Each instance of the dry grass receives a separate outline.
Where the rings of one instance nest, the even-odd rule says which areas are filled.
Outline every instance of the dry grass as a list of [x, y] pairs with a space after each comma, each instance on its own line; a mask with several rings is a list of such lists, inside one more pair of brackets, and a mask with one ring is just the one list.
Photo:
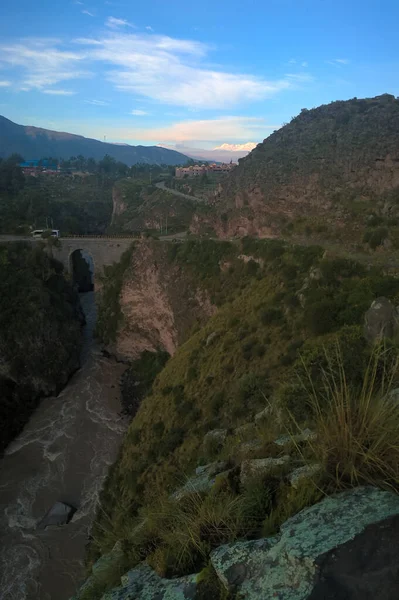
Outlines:
[[399, 401], [391, 394], [398, 374], [398, 357], [396, 349], [377, 345], [373, 352], [360, 389], [357, 389], [348, 383], [340, 349], [338, 344], [334, 355], [326, 355], [327, 367], [322, 374], [322, 389], [316, 389], [310, 377], [304, 383], [309, 394], [309, 402], [314, 418], [314, 422], [317, 438], [308, 442], [308, 450], [314, 461], [322, 463], [329, 481], [336, 489], [340, 489], [366, 483], [386, 487], [398, 488], [399, 479]]

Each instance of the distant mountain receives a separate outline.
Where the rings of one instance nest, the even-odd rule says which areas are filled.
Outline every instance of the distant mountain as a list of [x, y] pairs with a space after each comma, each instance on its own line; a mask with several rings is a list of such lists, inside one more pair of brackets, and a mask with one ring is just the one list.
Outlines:
[[[231, 161], [236, 162], [241, 158], [247, 156], [252, 148], [232, 149], [233, 145], [227, 144], [223, 144], [219, 147], [211, 150], [189, 147], [184, 146], [183, 144], [179, 145], [171, 146], [163, 144], [159, 144], [159, 147], [171, 149], [178, 151], [184, 152], [184, 154], [196, 160], [200, 160], [210, 162], [219, 162], [228, 163]], [[249, 144], [237, 145], [238, 146], [247, 146]], [[254, 148], [257, 144], [253, 144]]]
[[107, 154], [129, 166], [139, 163], [174, 165], [187, 163], [187, 156], [179, 152], [157, 146], [135, 146], [107, 143], [77, 135], [29, 126], [18, 125], [0, 115], [0, 157], [4, 158], [14, 153], [22, 155], [26, 160], [48, 157], [67, 159], [73, 156], [81, 155], [87, 158], [91, 157], [99, 161]]
[[214, 148], [215, 152], [217, 150], [221, 150], [237, 152], [243, 152], [241, 151], [247, 152], [247, 153], [251, 151], [255, 148], [257, 144], [253, 142], [248, 142], [244, 144], [231, 144], [225, 143], [221, 145]]

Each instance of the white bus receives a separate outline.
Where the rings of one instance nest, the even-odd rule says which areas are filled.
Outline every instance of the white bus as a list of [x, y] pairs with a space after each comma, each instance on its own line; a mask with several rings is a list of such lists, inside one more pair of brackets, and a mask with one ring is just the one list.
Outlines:
[[[47, 230], [42, 230], [34, 230], [31, 235], [32, 235], [33, 238], [42, 238], [45, 231], [48, 231]], [[53, 237], [59, 238], [60, 236], [60, 231], [52, 228], [50, 236]]]

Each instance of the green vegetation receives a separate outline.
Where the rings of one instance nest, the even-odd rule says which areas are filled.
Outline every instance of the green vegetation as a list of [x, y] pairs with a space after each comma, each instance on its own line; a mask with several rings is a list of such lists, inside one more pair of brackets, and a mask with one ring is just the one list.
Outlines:
[[0, 378], [2, 393], [0, 405], [0, 426], [1, 451], [20, 430], [26, 422], [41, 396], [53, 393], [65, 384], [70, 374], [78, 368], [81, 339], [80, 327], [83, 320], [77, 295], [62, 274], [63, 266], [48, 256], [41, 245], [37, 244], [33, 250], [30, 244], [17, 243], [0, 246], [0, 362], [2, 366]]
[[167, 187], [177, 190], [185, 194], [190, 195], [203, 200], [211, 199], [218, 195], [219, 185], [223, 185], [228, 176], [226, 174], [214, 172], [209, 172], [197, 177], [180, 179], [176, 178], [169, 178], [166, 183]]
[[114, 202], [117, 202], [118, 208], [108, 232], [114, 233], [121, 232], [139, 233], [143, 231], [151, 232], [158, 235], [164, 235], [184, 231], [188, 229], [195, 210], [195, 203], [183, 198], [175, 196], [166, 190], [158, 189], [144, 177], [119, 180], [115, 186], [114, 193]]
[[[94, 539], [90, 551], [91, 559], [111, 549], [116, 540], [123, 540], [125, 556], [131, 567], [145, 558], [160, 575], [179, 575], [206, 567], [211, 548], [237, 537], [252, 538], [275, 532], [286, 518], [342, 486], [365, 482], [397, 486], [397, 447], [394, 434], [399, 424], [391, 401], [386, 400], [387, 380], [396, 381], [396, 376], [382, 376], [384, 369], [392, 371], [388, 357], [397, 353], [392, 349], [375, 361], [362, 333], [364, 314], [375, 297], [384, 295], [395, 301], [399, 298], [399, 281], [373, 268], [367, 269], [352, 260], [324, 256], [321, 247], [300, 247], [273, 240], [265, 241], [246, 238], [236, 244], [201, 241], [169, 245], [168, 258], [171, 266], [178, 265], [193, 282], [210, 292], [219, 309], [203, 328], [195, 331], [158, 374], [129, 429], [117, 463], [113, 466], [101, 498], [101, 508], [93, 529]], [[209, 492], [193, 491], [179, 500], [169, 495], [186, 483], [197, 465], [216, 460], [227, 460], [225, 472], [218, 476]], [[292, 466], [282, 464], [266, 475], [257, 476], [243, 484], [239, 477], [242, 458], [280, 457], [289, 452]], [[286, 478], [288, 471], [308, 463], [321, 462], [322, 472], [293, 488]], [[308, 426], [320, 433], [318, 438], [296, 443], [297, 429]], [[226, 440], [204, 442], [204, 435], [214, 429], [225, 429]], [[289, 448], [273, 443], [281, 433], [290, 436]], [[273, 414], [255, 423], [255, 415], [269, 406]]]
[[109, 266], [105, 266], [103, 275], [100, 278], [102, 284], [102, 288], [99, 301], [98, 316], [96, 326], [95, 333], [100, 340], [106, 344], [115, 341], [118, 326], [123, 317], [119, 301], [125, 271], [129, 268], [134, 245], [132, 244], [130, 248], [124, 252], [119, 262]]

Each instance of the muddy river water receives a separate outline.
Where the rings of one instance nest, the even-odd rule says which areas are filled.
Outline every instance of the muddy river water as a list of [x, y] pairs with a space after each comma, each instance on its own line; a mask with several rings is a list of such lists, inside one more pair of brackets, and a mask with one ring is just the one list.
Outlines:
[[[22, 432], [7, 448], [4, 458], [0, 460], [0, 600], [68, 600], [84, 577], [83, 562], [87, 540], [99, 493], [109, 467], [115, 460], [127, 422], [120, 415], [119, 379], [125, 367], [103, 356], [92, 335], [95, 321], [94, 292], [81, 295], [81, 301], [86, 315], [85, 342], [82, 354], [82, 367], [58, 396], [44, 399]], [[41, 530], [35, 528], [47, 511], [57, 500], [76, 506], [77, 511], [68, 525]]]

